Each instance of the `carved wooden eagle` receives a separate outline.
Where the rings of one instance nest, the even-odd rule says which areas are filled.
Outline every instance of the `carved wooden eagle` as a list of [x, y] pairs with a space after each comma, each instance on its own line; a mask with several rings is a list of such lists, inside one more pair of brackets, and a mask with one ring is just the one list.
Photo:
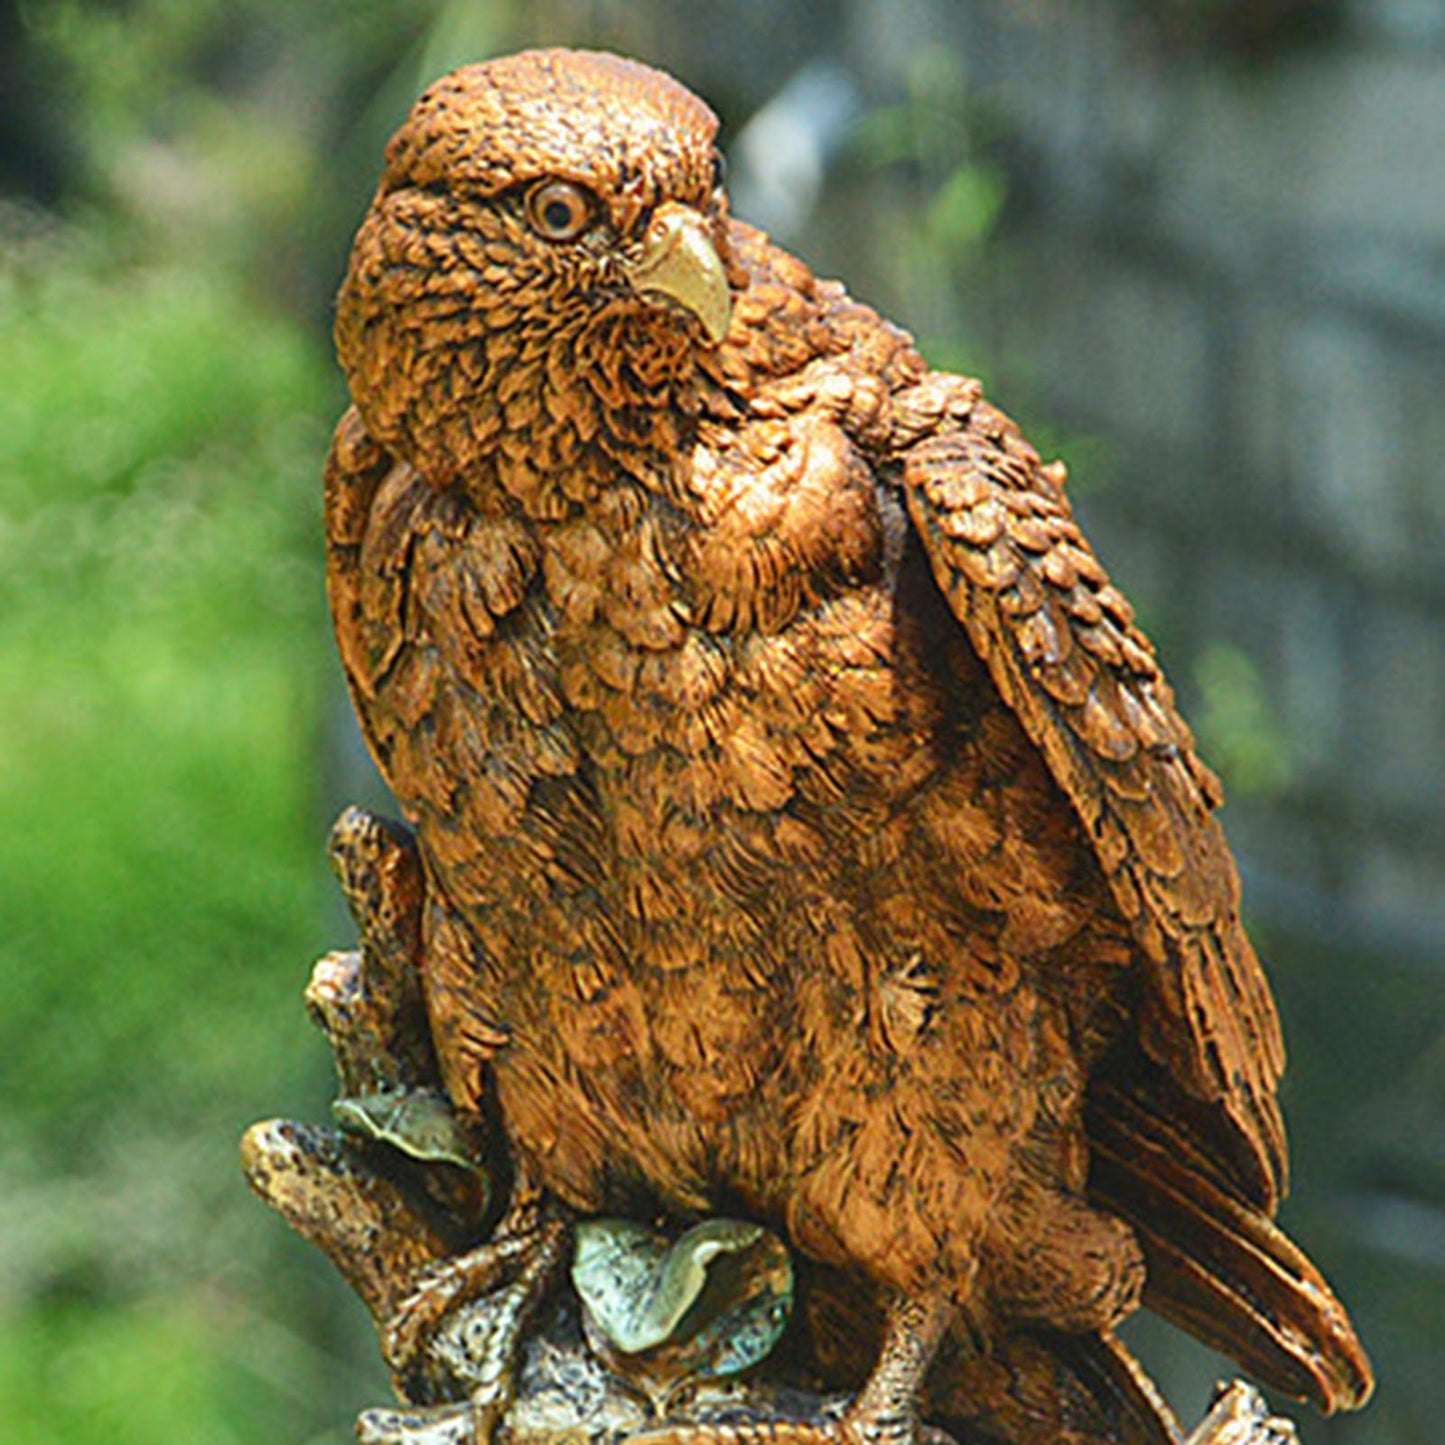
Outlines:
[[988, 1375], [1037, 1354], [1117, 1365], [1114, 1328], [1141, 1300], [1283, 1389], [1333, 1410], [1367, 1398], [1371, 1372], [1344, 1312], [1306, 1257], [1270, 1222], [1285, 1187], [1286, 1145], [1275, 1093], [1284, 1059], [1271, 993], [1240, 920], [1238, 874], [1213, 812], [1221, 800], [1149, 645], [1073, 519], [1061, 465], [1047, 465], [971, 379], [930, 370], [904, 333], [727, 213], [710, 110], [667, 76], [609, 55], [543, 50], [462, 69], [429, 89], [394, 140], [340, 298], [336, 340], [354, 403], [338, 428], [328, 474], [330, 591], [342, 656], [367, 740], [419, 837], [428, 879], [426, 990], [439, 1053], [453, 1100], [471, 1110], [492, 1093], [517, 1160], [577, 1210], [739, 1211], [777, 1224], [803, 1255], [865, 1282], [887, 1309], [877, 1362], [836, 1431], [858, 1441], [911, 1436], [919, 1385], [942, 1337], [967, 1342], [984, 1438], [1061, 1440]]

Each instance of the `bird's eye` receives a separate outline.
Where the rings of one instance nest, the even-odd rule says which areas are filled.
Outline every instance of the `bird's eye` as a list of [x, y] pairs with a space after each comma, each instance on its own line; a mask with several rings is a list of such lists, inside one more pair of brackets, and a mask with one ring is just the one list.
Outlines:
[[726, 186], [728, 170], [726, 156], [720, 151], [715, 151], [713, 158], [713, 188], [715, 192], [724, 190]]
[[585, 189], [569, 181], [551, 180], [538, 183], [527, 193], [525, 205], [528, 222], [540, 236], [552, 241], [566, 241], [574, 239], [587, 229], [594, 215], [594, 201]]

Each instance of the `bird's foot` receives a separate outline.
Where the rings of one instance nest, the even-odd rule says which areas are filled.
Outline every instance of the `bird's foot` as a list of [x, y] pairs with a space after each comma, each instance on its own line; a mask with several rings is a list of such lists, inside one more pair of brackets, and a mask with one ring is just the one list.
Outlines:
[[838, 1415], [799, 1420], [776, 1417], [760, 1420], [706, 1420], [649, 1430], [630, 1441], [628, 1445], [954, 1445], [951, 1436], [921, 1421], [916, 1405], [923, 1378], [953, 1314], [952, 1308], [940, 1300], [898, 1298], [889, 1309], [883, 1346], [873, 1370], [857, 1396]]
[[514, 1371], [525, 1330], [566, 1262], [570, 1229], [561, 1216], [532, 1201], [510, 1211], [491, 1240], [462, 1254], [441, 1260], [420, 1271], [383, 1332], [383, 1353], [404, 1394], [413, 1397], [408, 1383], [429, 1370], [434, 1359], [443, 1358], [468, 1395], [476, 1440], [484, 1441], [511, 1398]]

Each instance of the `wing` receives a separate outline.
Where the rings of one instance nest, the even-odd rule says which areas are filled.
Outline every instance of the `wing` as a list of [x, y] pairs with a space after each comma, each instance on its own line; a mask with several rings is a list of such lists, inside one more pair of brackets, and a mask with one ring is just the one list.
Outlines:
[[1237, 869], [1212, 811], [1222, 799], [1217, 781], [1199, 760], [1150, 645], [1084, 539], [1064, 495], [1062, 467], [1044, 465], [1010, 420], [981, 400], [971, 384], [934, 375], [919, 390], [953, 389], [953, 400], [929, 407], [939, 420], [900, 452], [906, 504], [939, 586], [1007, 702], [1071, 800], [1147, 963], [1146, 999], [1140, 1022], [1143, 1052], [1222, 1124], [1235, 1186], [1261, 1207], [1272, 1209], [1285, 1188], [1286, 1146], [1275, 1093], [1284, 1058], [1277, 1016], [1261, 966], [1241, 926]]
[[326, 465], [325, 516], [327, 554], [327, 591], [343, 667], [355, 706], [355, 712], [373, 755], [377, 753], [377, 742], [369, 723], [368, 692], [364, 679], [372, 672], [371, 659], [374, 650], [368, 632], [362, 600], [361, 553], [371, 508], [378, 491], [395, 464], [389, 454], [370, 438], [354, 406], [346, 411], [337, 426]]
[[[327, 588], [339, 649], [357, 717], [371, 753], [414, 825], [428, 798], [444, 792], [446, 749], [456, 750], [458, 725], [443, 683], [440, 653], [413, 594], [438, 567], [438, 556], [452, 539], [436, 516], [428, 516], [429, 529], [413, 534], [422, 505], [407, 505], [417, 495], [429, 500], [433, 491], [371, 438], [354, 407], [350, 408], [337, 427], [326, 469]], [[437, 903], [428, 881], [425, 924], [429, 1009], [453, 1096], [473, 1105], [480, 1096], [481, 1069], [507, 1038], [506, 1032], [466, 1006], [475, 945]], [[463, 622], [484, 617], [481, 582], [474, 597], [441, 597]], [[459, 650], [475, 643], [476, 629], [460, 625], [454, 630]], [[470, 841], [459, 824], [442, 836], [462, 847]]]

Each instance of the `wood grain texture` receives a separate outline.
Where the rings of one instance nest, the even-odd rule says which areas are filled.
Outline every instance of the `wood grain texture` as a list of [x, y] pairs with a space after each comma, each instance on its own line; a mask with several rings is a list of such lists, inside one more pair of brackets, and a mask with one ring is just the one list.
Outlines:
[[[1172, 1281], [1189, 1275], [1189, 1297], [1174, 1313], [1327, 1409], [1363, 1401], [1370, 1371], [1340, 1307], [1324, 1312], [1267, 1259], [1270, 1289], [1254, 1290], [1250, 1249], [1191, 1258], [1210, 1226], [1231, 1240], [1273, 1216], [1287, 1173], [1276, 1087], [1284, 1059], [1270, 990], [1240, 924], [1238, 878], [1212, 811], [1220, 801], [1149, 645], [1072, 520], [1060, 466], [1046, 466], [970, 379], [930, 372], [906, 335], [731, 217], [716, 181], [713, 115], [671, 79], [615, 57], [536, 51], [457, 72], [428, 91], [396, 138], [340, 297], [336, 341], [355, 404], [339, 424], [327, 476], [329, 587], [341, 653], [367, 740], [418, 835], [426, 873], [425, 984], [439, 1061], [454, 1101], [472, 1110], [492, 1091], [514, 1150], [574, 1209], [747, 1212], [784, 1228], [797, 1249], [893, 1298], [945, 1300], [977, 1342], [1033, 1331], [1104, 1337], [1141, 1297], [1170, 1313]], [[664, 204], [686, 214], [732, 291], [731, 328], [716, 345], [685, 303], [637, 287], [652, 215]], [[1189, 1143], [1171, 1186], [1197, 1194], [1183, 1210], [1145, 1186], [1090, 1192], [1091, 1133], [1125, 1141], [1161, 1117]], [[559, 179], [579, 189], [586, 226], [564, 241], [539, 233], [534, 188]], [[1297, 1370], [1249, 1348], [1264, 1309]]]

